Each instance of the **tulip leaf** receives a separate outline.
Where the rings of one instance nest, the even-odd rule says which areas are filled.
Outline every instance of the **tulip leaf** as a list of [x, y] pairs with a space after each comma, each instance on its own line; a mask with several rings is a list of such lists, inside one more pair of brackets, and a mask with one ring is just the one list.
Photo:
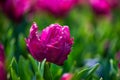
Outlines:
[[9, 67], [8, 69], [11, 68], [13, 68], [16, 72], [18, 75], [18, 65], [16, 60], [15, 57], [13, 57]]
[[86, 80], [90, 80], [91, 75], [98, 69], [99, 65], [100, 64], [97, 64], [93, 67], [92, 67], [88, 73], [87, 78]]
[[[21, 51], [25, 51], [26, 49], [25, 40], [23, 34], [19, 34], [19, 40], [18, 38], [19, 42], [19, 46], [21, 50]], [[26, 53], [23, 53], [23, 55], [26, 55]]]
[[[24, 59], [21, 55], [18, 63], [19, 67], [18, 65], [19, 71], [19, 75], [22, 80], [30, 80], [32, 77], [32, 73], [30, 69], [31, 69], [29, 66], [29, 61], [25, 59]], [[29, 74], [28, 75], [28, 73], [29, 73]]]
[[12, 80], [20, 80], [20, 76], [19, 78], [13, 69], [12, 67], [11, 69], [10, 73], [11, 71], [11, 76]]
[[61, 66], [58, 66], [54, 64], [53, 63], [50, 67], [51, 72], [52, 70], [52, 75], [54, 75], [53, 78], [53, 80], [58, 80], [62, 74], [63, 70]]
[[44, 72], [44, 70], [46, 59], [44, 59], [41, 64], [41, 76], [43, 76]]
[[85, 68], [85, 69], [79, 71], [75, 73], [72, 79], [73, 80], [77, 80], [82, 79], [89, 70], [89, 68]]
[[30, 62], [32, 65], [34, 71], [37, 72], [38, 68], [37, 67], [37, 61], [34, 59], [33, 58], [29, 53], [28, 55]]
[[28, 56], [33, 69], [35, 73], [36, 79], [37, 80], [43, 80], [42, 76], [41, 75], [40, 68], [40, 64], [39, 62], [37, 66], [37, 61], [34, 59], [33, 58], [30, 54]]
[[40, 72], [37, 71], [36, 74], [36, 80], [44, 80], [43, 77], [42, 78]]
[[84, 68], [81, 70], [75, 73], [72, 79], [73, 80], [78, 80], [82, 79], [89, 80], [89, 79], [91, 76], [96, 70], [99, 66], [99, 64], [96, 64], [94, 67], [90, 68]]
[[10, 28], [7, 33], [7, 38], [10, 39], [11, 38], [13, 33], [13, 29], [11, 28]]
[[9, 44], [10, 45], [7, 45], [6, 51], [7, 54], [6, 57], [7, 55], [6, 59], [7, 65], [8, 67], [11, 63], [14, 53], [14, 49], [15, 39], [12, 39]]
[[110, 59], [110, 68], [111, 66], [110, 74], [114, 74], [117, 73], [117, 72], [114, 67], [114, 64], [113, 59]]
[[47, 61], [45, 64], [44, 71], [44, 80], [53, 80], [51, 71], [50, 70], [50, 65]]

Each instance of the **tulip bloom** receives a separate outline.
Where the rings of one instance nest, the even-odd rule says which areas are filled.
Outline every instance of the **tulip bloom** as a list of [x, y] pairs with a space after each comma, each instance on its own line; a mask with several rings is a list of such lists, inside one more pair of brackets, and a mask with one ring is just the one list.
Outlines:
[[4, 49], [1, 43], [0, 45], [0, 62], [4, 63], [5, 57], [4, 53]]
[[105, 14], [105, 15], [110, 13], [111, 6], [110, 5], [108, 1], [106, 0], [90, 0], [89, 2], [93, 10], [96, 14]]
[[37, 2], [38, 8], [43, 9], [41, 10], [47, 11], [51, 13], [56, 17], [59, 17], [64, 16], [75, 6], [78, 1], [79, 0], [38, 0]]
[[0, 45], [0, 80], [7, 80], [7, 77], [4, 65], [5, 58], [4, 53], [4, 49], [1, 43]]
[[0, 63], [0, 80], [7, 80], [7, 77], [6, 72], [4, 66], [4, 65], [1, 61]]
[[31, 0], [6, 0], [6, 1], [3, 7], [3, 10], [8, 16], [9, 17], [14, 20], [18, 20], [17, 21], [21, 20], [21, 18], [22, 18], [24, 14], [28, 12], [31, 4]]
[[65, 73], [65, 75], [64, 73], [60, 80], [71, 80], [71, 79], [73, 75], [69, 73]]
[[37, 23], [33, 23], [33, 24], [30, 29], [30, 33], [28, 38], [26, 40], [26, 44], [28, 49], [31, 54], [36, 60], [41, 61], [44, 59], [45, 59], [49, 62], [56, 63], [54, 64], [62, 65], [67, 58], [68, 54], [70, 53], [73, 42], [73, 38], [70, 38], [70, 36], [69, 27], [67, 26], [62, 26], [58, 24], [52, 24], [44, 29], [43, 29], [41, 33], [38, 32], [38, 28], [36, 24]]
[[120, 70], [120, 62], [118, 62], [118, 67]]
[[109, 3], [111, 7], [112, 9], [113, 7], [113, 9], [118, 7], [120, 4], [120, 0], [107, 0]]

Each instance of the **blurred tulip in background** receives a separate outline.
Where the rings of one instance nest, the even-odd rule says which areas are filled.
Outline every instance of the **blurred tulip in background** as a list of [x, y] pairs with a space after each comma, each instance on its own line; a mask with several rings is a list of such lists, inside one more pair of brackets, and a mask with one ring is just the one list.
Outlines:
[[7, 75], [5, 69], [5, 55], [4, 57], [5, 53], [4, 55], [4, 49], [2, 44], [0, 44], [0, 80], [7, 80]]
[[5, 58], [4, 49], [2, 44], [0, 44], [0, 62], [4, 63], [5, 62]]
[[67, 15], [70, 10], [77, 4], [78, 0], [37, 0], [37, 2], [38, 8], [48, 12], [52, 14], [56, 17], [61, 17]]
[[104, 14], [105, 15], [110, 13], [110, 10], [111, 8], [108, 2], [106, 1], [108, 0], [90, 0], [90, 4], [93, 10], [96, 14], [102, 14], [103, 15]]
[[3, 6], [3, 10], [7, 16], [11, 19], [15, 21], [20, 21], [26, 13], [30, 10], [31, 4], [31, 0], [6, 0], [3, 5], [2, 8]]

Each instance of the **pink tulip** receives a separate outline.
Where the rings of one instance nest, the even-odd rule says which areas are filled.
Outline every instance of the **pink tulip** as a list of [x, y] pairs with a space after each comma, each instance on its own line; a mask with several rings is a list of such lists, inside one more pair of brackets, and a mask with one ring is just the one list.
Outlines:
[[21, 19], [24, 15], [24, 14], [28, 12], [31, 6], [31, 0], [6, 0], [6, 1], [3, 7], [3, 11], [8, 15], [8, 17], [16, 21], [20, 21]]
[[107, 0], [109, 3], [112, 9], [117, 8], [120, 4], [120, 0]]
[[4, 49], [1, 43], [0, 45], [0, 80], [7, 80], [7, 77], [4, 64], [5, 60], [4, 51]]
[[38, 7], [43, 10], [46, 11], [47, 11], [51, 13], [56, 17], [59, 17], [64, 16], [75, 6], [78, 1], [79, 0], [38, 0], [37, 3]]
[[71, 50], [71, 48], [73, 44], [73, 38], [70, 38], [70, 36], [69, 27], [67, 26], [62, 26], [58, 24], [52, 24], [44, 29], [43, 29], [41, 33], [38, 32], [38, 28], [36, 24], [37, 23], [33, 23], [33, 24], [30, 29], [30, 33], [28, 38], [26, 40], [26, 44], [28, 49], [31, 54], [36, 60], [41, 61], [46, 58], [47, 61], [50, 62], [60, 65], [62, 65], [67, 58], [67, 57]]
[[89, 2], [93, 10], [96, 14], [104, 14], [105, 15], [110, 13], [111, 6], [110, 5], [107, 0], [90, 0]]
[[7, 80], [7, 76], [4, 66], [2, 62], [0, 62], [0, 80]]

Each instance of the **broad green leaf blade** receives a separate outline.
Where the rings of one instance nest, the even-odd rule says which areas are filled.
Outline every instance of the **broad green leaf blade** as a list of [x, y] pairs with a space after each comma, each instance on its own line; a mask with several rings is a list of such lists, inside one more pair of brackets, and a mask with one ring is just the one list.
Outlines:
[[45, 63], [44, 72], [44, 80], [53, 80], [51, 71], [50, 70], [50, 64], [49, 63]]
[[13, 39], [9, 42], [11, 43], [8, 43], [6, 50], [6, 54], [7, 52], [6, 57], [6, 64], [8, 67], [11, 63], [12, 59], [14, 55], [14, 50], [15, 50], [14, 46], [15, 42], [15, 39]]
[[75, 73], [72, 79], [73, 80], [79, 80], [83, 78], [84, 76], [85, 78], [85, 76], [89, 70], [89, 68], [84, 68], [86, 69], [83, 69]]
[[29, 54], [28, 56], [31, 64], [34, 72], [35, 72], [34, 77], [35, 75], [36, 80], [43, 80], [42, 75], [41, 77], [40, 66], [40, 61], [37, 66], [37, 61]]
[[12, 68], [14, 69], [17, 74], [18, 74], [18, 65], [16, 60], [15, 57], [13, 57], [11, 62], [8, 68], [8, 70]]
[[18, 65], [19, 71], [19, 75], [21, 79], [22, 80], [31, 80], [31, 79], [33, 75], [33, 74], [30, 67], [29, 62], [29, 61], [25, 59], [21, 56], [20, 56], [18, 64], [19, 66]]
[[100, 64], [96, 64], [94, 67], [93, 66], [89, 72], [88, 72], [86, 80], [89, 80], [93, 73], [98, 69], [99, 65]]
[[10, 72], [12, 80], [20, 80], [20, 76], [19, 78], [13, 69], [12, 67]]
[[23, 34], [19, 34], [19, 44], [20, 48], [22, 48], [23, 52], [26, 48], [25, 41]]
[[37, 65], [37, 61], [34, 59], [33, 58], [29, 53], [28, 55], [30, 62], [32, 65], [34, 71], [37, 72], [38, 68]]
[[114, 67], [114, 63], [113, 59], [110, 59], [110, 67], [111, 69], [110, 73], [111, 75], [117, 73], [117, 72]]
[[44, 80], [43, 77], [42, 78], [40, 72], [37, 71], [35, 75], [36, 76], [36, 80]]
[[96, 64], [94, 67], [90, 68], [85, 68], [75, 73], [72, 79], [73, 80], [78, 80], [82, 79], [89, 80], [89, 79], [99, 66], [99, 64]]

